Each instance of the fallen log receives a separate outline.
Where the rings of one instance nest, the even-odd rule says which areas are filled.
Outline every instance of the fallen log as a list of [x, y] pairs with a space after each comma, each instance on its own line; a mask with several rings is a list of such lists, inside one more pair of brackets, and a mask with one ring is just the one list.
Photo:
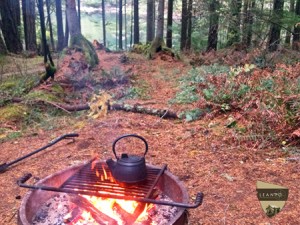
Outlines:
[[[128, 112], [147, 114], [162, 117], [160, 118], [171, 119], [178, 119], [179, 117], [176, 112], [172, 111], [168, 109], [156, 109], [143, 106], [144, 105], [136, 104], [132, 105], [123, 103], [114, 103], [110, 104], [109, 102], [108, 106], [108, 110], [120, 110]], [[41, 99], [37, 99], [36, 102], [43, 102], [47, 104], [53, 105], [55, 107], [68, 112], [73, 112], [85, 110], [89, 110], [90, 108], [89, 104], [84, 104], [72, 105], [53, 102], [45, 101]], [[13, 98], [12, 101], [15, 102], [22, 102], [23, 100], [19, 98]]]
[[125, 104], [124, 103], [120, 104], [114, 103], [115, 104], [111, 104], [109, 108], [111, 110], [120, 110], [137, 113], [141, 113], [158, 116], [164, 118], [170, 118], [177, 119], [179, 118], [176, 112], [171, 111], [169, 110], [161, 109], [157, 109], [149, 108], [142, 106], [138, 104], [133, 105]]

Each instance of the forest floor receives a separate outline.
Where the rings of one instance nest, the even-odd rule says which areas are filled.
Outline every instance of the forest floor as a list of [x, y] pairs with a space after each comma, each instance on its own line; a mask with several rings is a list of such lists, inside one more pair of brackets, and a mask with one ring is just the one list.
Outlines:
[[[299, 224], [300, 186], [300, 173], [299, 156], [287, 153], [280, 145], [261, 147], [252, 144], [253, 140], [233, 138], [232, 129], [227, 126], [229, 118], [239, 118], [243, 117], [240, 112], [234, 111], [207, 116], [191, 122], [177, 119], [167, 119], [145, 114], [120, 111], [109, 111], [107, 115], [94, 119], [87, 116], [89, 112], [85, 111], [72, 116], [67, 114], [56, 121], [52, 120], [51, 129], [36, 128], [36, 126], [28, 127], [24, 135], [0, 143], [1, 148], [0, 163], [9, 162], [45, 145], [51, 140], [66, 133], [77, 132], [80, 136], [75, 138], [75, 142], [64, 141], [13, 166], [1, 174], [0, 185], [0, 224], [13, 225], [17, 224], [17, 214], [22, 199], [28, 190], [17, 186], [16, 182], [24, 173], [31, 172], [35, 177], [42, 178], [73, 165], [90, 160], [96, 153], [101, 160], [113, 157], [111, 149], [112, 142], [119, 136], [132, 133], [142, 135], [149, 143], [149, 152], [145, 158], [148, 163], [159, 166], [168, 163], [168, 169], [182, 181], [188, 190], [192, 202], [197, 192], [203, 192], [205, 197], [202, 205], [198, 208], [189, 210], [189, 224], [193, 225], [204, 224], [262, 224], [266, 225], [287, 224]], [[100, 65], [92, 72], [100, 76], [103, 71], [111, 71], [117, 68], [123, 71], [129, 71], [132, 75], [130, 83], [138, 84], [140, 88], [130, 89], [139, 94], [139, 98], [124, 100], [129, 103], [155, 108], [165, 108], [177, 112], [192, 108], [196, 104], [173, 104], [169, 101], [174, 98], [179, 88], [179, 78], [190, 70], [191, 66], [185, 62], [161, 55], [150, 61], [139, 55], [131, 53], [128, 63], [119, 63], [123, 53], [107, 53], [99, 50]], [[256, 186], [256, 181], [261, 181], [280, 185], [289, 189], [288, 199], [282, 211], [270, 219], [263, 211], [257, 197]], [[69, 67], [62, 62], [55, 82], [63, 81], [63, 75], [69, 73]], [[121, 95], [124, 91], [122, 82], [107, 91], [112, 95]], [[249, 121], [240, 119], [242, 124]], [[259, 139], [255, 142], [264, 142]]]

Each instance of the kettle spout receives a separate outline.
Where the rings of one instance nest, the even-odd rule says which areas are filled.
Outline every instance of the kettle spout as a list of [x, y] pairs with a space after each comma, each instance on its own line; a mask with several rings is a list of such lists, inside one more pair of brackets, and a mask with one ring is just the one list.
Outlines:
[[111, 159], [107, 159], [106, 162], [106, 163], [108, 166], [111, 172], [113, 173], [114, 170], [116, 166], [116, 162]]

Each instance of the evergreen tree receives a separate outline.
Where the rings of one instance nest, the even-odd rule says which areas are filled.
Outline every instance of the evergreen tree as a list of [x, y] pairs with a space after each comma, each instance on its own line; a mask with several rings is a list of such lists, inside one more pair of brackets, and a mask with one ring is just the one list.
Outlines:
[[61, 0], [57, 0], [55, 1], [56, 7], [56, 13], [57, 31], [57, 51], [61, 51], [63, 49], [64, 45], [64, 34], [63, 27], [62, 10], [62, 4]]
[[186, 49], [191, 49], [191, 45], [192, 33], [192, 16], [193, 4], [193, 0], [189, 0], [188, 3], [188, 19], [187, 32], [187, 36]]
[[155, 19], [154, 15], [155, 11], [155, 0], [147, 0], [147, 35], [146, 42], [148, 43], [152, 41], [154, 37], [154, 25]]
[[46, 0], [47, 17], [47, 18], [49, 26], [50, 39], [51, 43], [51, 49], [52, 49], [56, 48], [54, 46], [54, 39], [53, 34], [52, 23], [50, 9], [50, 0]]
[[139, 37], [140, 39], [139, 32], [139, 0], [133, 0], [134, 8], [134, 41], [133, 39], [134, 43], [134, 44], [138, 44], [139, 42]]
[[180, 49], [185, 51], [187, 42], [187, 37], [188, 17], [188, 13], [187, 0], [182, 0], [182, 6], [181, 23], [181, 34]]
[[123, 11], [122, 13], [123, 4], [122, 0], [119, 0], [119, 49], [123, 49], [123, 44], [122, 40], [123, 36], [122, 29], [123, 31]]
[[24, 30], [25, 46], [26, 50], [33, 51], [37, 51], [36, 34], [36, 26], [35, 21], [36, 17], [35, 12], [35, 0], [22, 0], [22, 10], [23, 18]]
[[240, 14], [242, 5], [242, 0], [231, 0], [230, 3], [230, 19], [228, 28], [227, 41], [227, 46], [230, 46], [235, 43], [240, 42], [240, 24], [241, 18]]
[[2, 24], [1, 27], [6, 47], [9, 52], [18, 53], [22, 52], [22, 44], [21, 42], [19, 29], [20, 27], [20, 6], [18, 1], [14, 0], [0, 0], [0, 11], [2, 20]]
[[[300, 36], [300, 24], [298, 23], [297, 23], [294, 28], [293, 43], [293, 49], [300, 50], [299, 48]], [[297, 0], [295, 10], [295, 14], [298, 16], [300, 16], [300, 0]]]
[[242, 39], [243, 44], [244, 44], [249, 47], [250, 47], [252, 38], [252, 33], [253, 27], [252, 29], [253, 23], [253, 10], [255, 6], [255, 0], [244, 0], [243, 11], [244, 16], [243, 20]]
[[106, 18], [105, 7], [105, 3], [104, 1], [106, 0], [102, 0], [102, 19], [103, 25], [102, 23], [103, 28], [102, 26], [103, 30], [103, 43], [105, 47], [106, 45]]
[[168, 9], [167, 24], [167, 28], [166, 43], [167, 47], [172, 48], [172, 32], [173, 16], [173, 4], [174, 0], [168, 0]]
[[218, 0], [210, 0], [209, 7], [209, 29], [208, 38], [207, 51], [213, 50], [217, 50], [218, 36], [219, 18], [219, 14], [218, 10], [219, 8], [219, 4]]
[[271, 25], [270, 29], [268, 47], [269, 51], [276, 51], [280, 42], [281, 26], [281, 22], [283, 14], [283, 12], [284, 0], [274, 0], [273, 5], [273, 11], [271, 21]]

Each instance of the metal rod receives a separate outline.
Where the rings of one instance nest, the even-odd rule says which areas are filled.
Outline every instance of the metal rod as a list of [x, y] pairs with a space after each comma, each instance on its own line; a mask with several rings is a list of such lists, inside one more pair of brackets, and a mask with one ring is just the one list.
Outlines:
[[146, 198], [152, 197], [151, 196], [153, 192], [154, 187], [155, 187], [159, 180], [162, 174], [163, 174], [167, 167], [167, 164], [164, 164], [164, 165], [160, 171], [157, 175], [156, 179], [154, 180], [153, 184], [150, 189], [146, 195]]
[[76, 133], [69, 133], [71, 134], [66, 134], [59, 137], [55, 139], [45, 146], [38, 149], [30, 153], [15, 160], [11, 162], [2, 164], [0, 166], [0, 173], [6, 172], [4, 171], [10, 166], [35, 154], [51, 146], [64, 139], [70, 138], [72, 137], [76, 137], [80, 136]]
[[196, 208], [202, 204], [204, 195], [201, 192], [197, 193], [195, 201], [193, 204], [183, 203], [164, 201], [146, 198], [137, 198], [128, 196], [120, 195], [115, 195], [108, 193], [107, 194], [104, 190], [104, 193], [100, 193], [99, 191], [94, 192], [82, 190], [76, 190], [72, 189], [60, 188], [44, 186], [33, 186], [25, 184], [26, 181], [30, 179], [32, 175], [28, 174], [18, 180], [17, 183], [20, 187], [28, 188], [36, 190], [43, 190], [48, 191], [61, 192], [73, 194], [79, 194], [95, 196], [99, 197], [108, 198], [119, 199], [136, 201], [145, 203], [149, 203], [156, 204], [172, 206], [184, 208]]

